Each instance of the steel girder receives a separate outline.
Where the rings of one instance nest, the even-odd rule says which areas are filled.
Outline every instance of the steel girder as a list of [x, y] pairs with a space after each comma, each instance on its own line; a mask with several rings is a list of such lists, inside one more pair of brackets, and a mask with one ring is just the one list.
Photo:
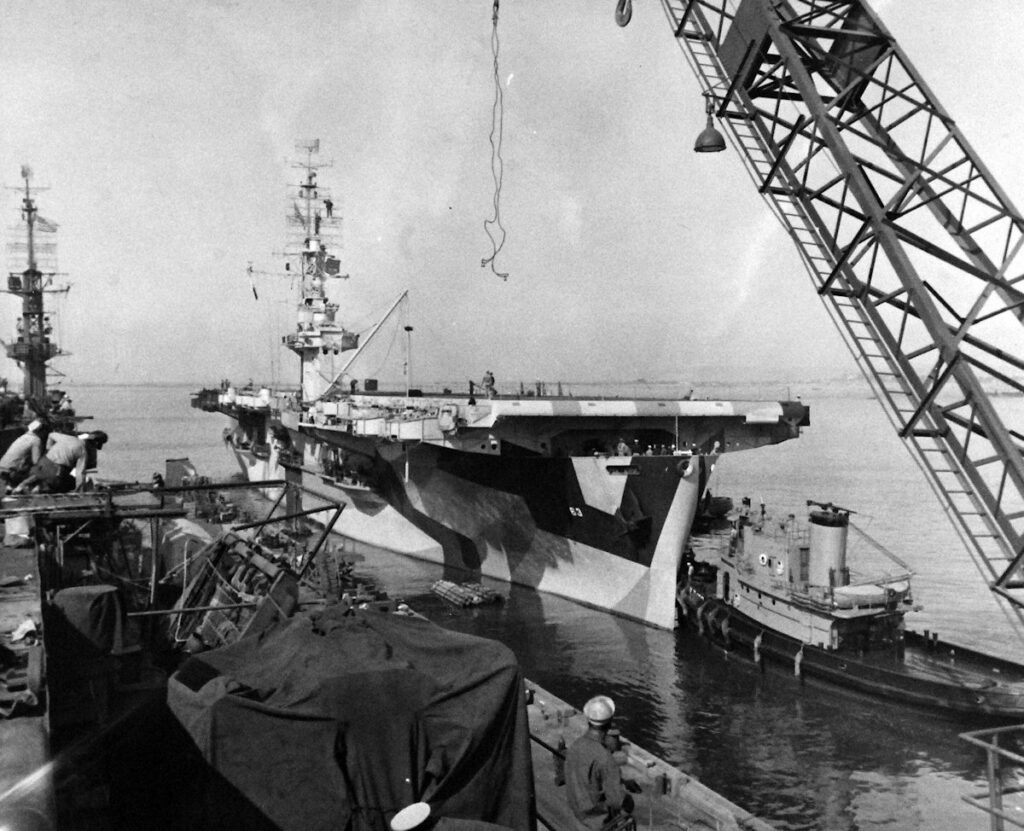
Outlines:
[[1024, 333], [1024, 220], [873, 11], [862, 0], [661, 0], [674, 33], [752, 179], [793, 240], [820, 296], [892, 423], [911, 450], [989, 584], [1018, 621], [1024, 621], [1024, 434], [1006, 426], [1024, 415], [1024, 363], [1021, 346]]

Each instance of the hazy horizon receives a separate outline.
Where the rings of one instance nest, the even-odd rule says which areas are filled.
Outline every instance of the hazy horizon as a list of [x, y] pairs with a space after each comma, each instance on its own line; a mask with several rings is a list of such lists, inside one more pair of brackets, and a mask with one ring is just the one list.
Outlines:
[[[735, 152], [695, 156], [690, 148], [705, 119], [700, 91], [656, 2], [638, 2], [629, 28], [615, 26], [613, 2], [514, 0], [501, 4], [499, 65], [504, 101], [502, 218], [509, 237], [495, 264], [511, 275], [505, 283], [479, 264], [491, 251], [483, 224], [493, 213], [490, 143], [494, 88], [490, 3], [330, 2], [197, 2], [188, 13], [157, 2], [28, 5], [1, 0], [6, 28], [0, 107], [6, 118], [0, 141], [0, 183], [17, 187], [22, 163], [34, 168], [41, 215], [59, 224], [59, 265], [74, 286], [57, 315], [57, 341], [73, 354], [53, 363], [72, 383], [237, 378], [288, 381], [296, 359], [279, 342], [293, 326], [289, 283], [268, 276], [280, 262], [296, 140], [318, 138], [328, 166], [319, 175], [343, 217], [341, 267], [353, 277], [330, 288], [348, 327], [363, 330], [406, 288], [415, 332], [415, 378], [479, 378], [487, 367], [506, 380], [691, 378], [699, 367], [760, 377], [792, 370], [841, 377], [858, 373], [787, 237], [759, 198]], [[1017, 43], [1024, 6], [1001, 0], [970, 9], [906, 0], [874, 4], [906, 53], [1012, 199], [1020, 201], [1024, 164], [1017, 149], [1021, 113], [1014, 85], [1024, 60]], [[0, 204], [2, 228], [17, 221], [19, 195], [6, 190]], [[1, 303], [0, 339], [14, 332], [12, 303]]]

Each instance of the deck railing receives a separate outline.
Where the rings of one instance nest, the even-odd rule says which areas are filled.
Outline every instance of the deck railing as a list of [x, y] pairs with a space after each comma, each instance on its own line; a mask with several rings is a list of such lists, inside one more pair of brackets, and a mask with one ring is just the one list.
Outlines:
[[961, 739], [984, 749], [986, 753], [986, 764], [987, 790], [963, 796], [964, 801], [989, 814], [991, 831], [1003, 831], [1008, 827], [1024, 828], [1024, 785], [1018, 784], [1024, 767], [1024, 756], [1009, 747], [1024, 747], [1024, 724], [960, 733]]

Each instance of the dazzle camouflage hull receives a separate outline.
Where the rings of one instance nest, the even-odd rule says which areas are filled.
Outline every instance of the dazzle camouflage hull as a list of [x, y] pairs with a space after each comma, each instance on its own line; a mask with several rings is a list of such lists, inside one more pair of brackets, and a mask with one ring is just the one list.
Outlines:
[[[236, 422], [227, 439], [249, 479], [290, 478], [349, 505], [338, 529], [347, 536], [438, 563], [453, 580], [485, 576], [535, 588], [659, 627], [674, 627], [678, 571], [695, 517], [707, 500], [707, 480], [717, 455], [795, 438], [808, 416], [802, 405], [769, 402], [502, 400], [470, 405], [466, 399], [354, 395], [329, 407], [329, 412], [296, 410], [290, 397], [219, 394], [204, 407], [230, 415]], [[649, 439], [650, 454], [616, 455], [610, 451], [623, 435], [638, 445]]]

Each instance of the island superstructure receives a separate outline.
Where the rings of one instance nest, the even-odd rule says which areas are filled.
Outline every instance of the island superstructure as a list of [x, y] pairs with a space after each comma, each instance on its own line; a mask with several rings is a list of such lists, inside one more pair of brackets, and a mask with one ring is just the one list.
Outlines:
[[483, 575], [530, 586], [667, 629], [675, 625], [675, 596], [679, 565], [716, 455], [794, 439], [809, 422], [808, 408], [800, 402], [627, 398], [584, 398], [545, 394], [543, 387], [510, 396], [472, 385], [466, 391], [380, 390], [376, 380], [359, 376], [359, 357], [379, 332], [397, 324], [395, 312], [407, 300], [404, 293], [364, 339], [343, 327], [325, 286], [342, 277], [340, 260], [330, 251], [338, 220], [330, 193], [318, 180], [318, 141], [304, 144], [303, 178], [292, 194], [288, 220], [292, 233], [286, 275], [300, 274], [296, 327], [282, 342], [300, 357], [299, 385], [283, 391], [264, 387], [205, 389], [193, 395], [193, 406], [229, 416], [235, 422], [225, 437], [250, 480], [285, 478], [349, 503], [338, 531], [359, 539], [440, 563], [455, 574]]

